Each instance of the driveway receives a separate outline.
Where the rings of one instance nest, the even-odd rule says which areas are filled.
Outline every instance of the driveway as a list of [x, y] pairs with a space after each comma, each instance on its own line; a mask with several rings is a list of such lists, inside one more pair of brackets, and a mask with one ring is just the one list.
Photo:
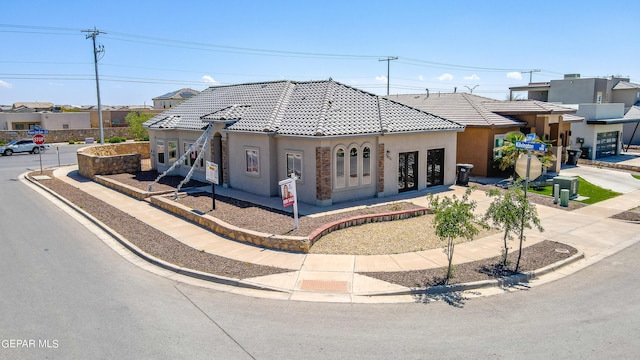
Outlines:
[[[560, 172], [560, 175], [565, 176], [579, 176], [591, 183], [600, 187], [622, 193], [628, 193], [640, 189], [640, 180], [634, 178], [630, 173], [621, 171], [604, 168], [599, 168], [591, 166], [579, 166], [563, 168]], [[640, 160], [638, 160], [638, 165], [640, 165]]]

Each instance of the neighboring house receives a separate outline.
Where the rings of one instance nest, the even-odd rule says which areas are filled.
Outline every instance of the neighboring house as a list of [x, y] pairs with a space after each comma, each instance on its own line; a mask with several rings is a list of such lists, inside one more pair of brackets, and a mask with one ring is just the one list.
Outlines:
[[[625, 114], [635, 106], [640, 106], [640, 84], [631, 83], [629, 78], [616, 76], [604, 78], [581, 78], [579, 74], [566, 74], [562, 80], [554, 80], [544, 83], [531, 83], [525, 86], [511, 87], [512, 96], [514, 91], [528, 91], [528, 99], [533, 99], [562, 104], [600, 104], [619, 103], [623, 104]], [[631, 120], [637, 117], [633, 113], [626, 117], [626, 122], [621, 123], [617, 115], [610, 119], [615, 119], [616, 125], [622, 125], [622, 130], [618, 131], [618, 127], [607, 129], [600, 128], [602, 141], [606, 138], [611, 142], [614, 135], [618, 140], [623, 139], [625, 143], [640, 144], [640, 137], [631, 136], [637, 128], [637, 122]], [[611, 152], [602, 150], [599, 157]], [[598, 152], [594, 150], [592, 155], [597, 156]], [[608, 125], [614, 125], [612, 121]]]
[[157, 110], [164, 110], [169, 109], [194, 96], [200, 92], [194, 89], [186, 88], [178, 90], [156, 97], [152, 99], [154, 103], [153, 108]]
[[90, 128], [90, 121], [88, 113], [74, 112], [50, 112], [32, 112], [24, 113], [4, 112], [0, 113], [0, 125], [3, 130], [28, 130], [32, 129], [37, 125], [44, 129], [51, 130], [76, 129], [86, 129]]
[[582, 152], [581, 157], [594, 160], [610, 156], [620, 155], [622, 149], [622, 143], [623, 125], [628, 124], [636, 126], [640, 120], [640, 113], [629, 112], [625, 115], [625, 108], [623, 103], [611, 103], [607, 104], [579, 104], [577, 114], [585, 119], [584, 123], [575, 124], [572, 130], [572, 141]]
[[[140, 113], [160, 114], [163, 110], [157, 110], [142, 106], [112, 106], [110, 107], [102, 107], [102, 115], [103, 127], [125, 127], [129, 126], [126, 120], [126, 116], [133, 111]], [[99, 128], [99, 118], [97, 108], [92, 108], [88, 110], [90, 114], [91, 124], [91, 128]]]
[[464, 132], [458, 133], [457, 163], [466, 163], [474, 165], [472, 174], [478, 176], [498, 176], [503, 173], [495, 166], [494, 157], [494, 147], [500, 146], [505, 134], [512, 131], [521, 131], [525, 133], [536, 133], [538, 137], [554, 144], [553, 150], [560, 161], [555, 161], [549, 170], [558, 172], [563, 156], [564, 150], [569, 144], [570, 127], [572, 123], [582, 121], [582, 119], [571, 115], [577, 110], [538, 101], [502, 101], [465, 93], [452, 93], [423, 94], [389, 95], [388, 98], [457, 122], [466, 126]]
[[13, 112], [34, 112], [49, 111], [53, 110], [54, 104], [49, 102], [19, 102], [13, 104], [12, 109]]
[[566, 74], [562, 80], [554, 80], [544, 83], [531, 83], [524, 86], [510, 87], [511, 97], [513, 99], [513, 92], [524, 91], [528, 92], [528, 99], [555, 103], [570, 104], [593, 103], [615, 103], [620, 102], [625, 103], [625, 107], [633, 106], [638, 101], [640, 101], [640, 85], [631, 83], [629, 78], [621, 77], [595, 78], [581, 78], [580, 74]]
[[[451, 184], [455, 181], [456, 134], [465, 128], [459, 123], [329, 80], [303, 82], [281, 81], [209, 87], [197, 95], [146, 122], [150, 137], [152, 157], [156, 171], [164, 172], [184, 154], [209, 125], [213, 125], [212, 138], [206, 151], [206, 159], [219, 164], [221, 185], [263, 196], [277, 196], [279, 192], [278, 182], [294, 173], [298, 176], [297, 189], [300, 201], [321, 206], [363, 198], [391, 196], [404, 191], [425, 189], [431, 186]], [[205, 162], [196, 162], [197, 152], [204, 149], [196, 149], [175, 172], [184, 176], [195, 164], [194, 179], [205, 180]]]

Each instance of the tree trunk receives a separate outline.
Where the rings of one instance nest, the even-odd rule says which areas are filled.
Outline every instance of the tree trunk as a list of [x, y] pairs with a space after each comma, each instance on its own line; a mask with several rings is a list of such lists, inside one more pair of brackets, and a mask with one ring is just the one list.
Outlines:
[[503, 237], [504, 245], [503, 266], [504, 267], [506, 267], [507, 266], [508, 254], [507, 237], [508, 239], [508, 231], [509, 230], [505, 229], [504, 238]]
[[454, 246], [453, 239], [449, 239], [448, 241], [447, 248], [448, 266], [446, 278], [445, 280], [445, 284], [448, 284], [453, 272], [452, 262], [454, 250]]

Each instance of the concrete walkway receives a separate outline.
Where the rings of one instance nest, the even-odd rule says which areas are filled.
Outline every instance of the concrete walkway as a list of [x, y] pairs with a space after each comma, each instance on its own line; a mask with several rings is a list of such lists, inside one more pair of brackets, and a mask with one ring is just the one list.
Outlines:
[[[281, 291], [279, 298], [294, 300], [342, 302], [387, 302], [412, 301], [411, 296], [370, 296], [383, 294], [406, 293], [407, 288], [358, 274], [364, 272], [402, 271], [435, 268], [446, 266], [446, 256], [441, 249], [390, 255], [337, 255], [297, 254], [270, 250], [240, 243], [223, 238], [192, 223], [182, 220], [143, 201], [136, 200], [98, 184], [76, 176], [77, 166], [58, 168], [54, 173], [56, 177], [120, 209], [193, 248], [240, 261], [289, 269], [287, 273], [244, 279], [243, 283]], [[607, 218], [611, 215], [640, 206], [640, 190], [627, 190], [622, 196], [571, 212], [552, 207], [538, 206], [538, 212], [546, 232], [528, 231], [526, 246], [545, 240], [552, 240], [568, 244], [585, 253], [586, 259], [596, 259], [639, 240], [638, 225]], [[456, 246], [454, 260], [455, 264], [484, 259], [500, 255], [503, 234], [498, 234]], [[410, 201], [423, 206], [427, 205], [426, 192], [416, 192], [400, 196], [376, 200], [386, 202], [401, 200]], [[239, 194], [230, 189], [220, 189], [221, 195], [250, 197], [245, 199], [258, 203], [281, 200], [270, 198], [262, 198], [247, 194]], [[477, 211], [482, 214], [492, 200], [478, 190], [470, 197], [478, 202]], [[308, 206], [300, 208], [302, 213], [318, 214], [322, 211], [343, 211], [342, 207], [319, 208]], [[442, 187], [440, 194], [462, 196], [466, 188], [453, 185], [450, 189]]]

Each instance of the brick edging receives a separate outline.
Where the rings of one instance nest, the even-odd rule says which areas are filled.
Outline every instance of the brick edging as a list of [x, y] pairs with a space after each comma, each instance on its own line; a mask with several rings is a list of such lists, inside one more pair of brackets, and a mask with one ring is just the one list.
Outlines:
[[430, 213], [430, 209], [425, 208], [419, 209], [412, 209], [376, 214], [372, 214], [356, 216], [349, 218], [335, 221], [324, 225], [315, 230], [309, 235], [309, 239], [312, 245], [323, 236], [337, 230], [343, 229], [348, 227], [371, 223], [406, 219], [424, 215]]

